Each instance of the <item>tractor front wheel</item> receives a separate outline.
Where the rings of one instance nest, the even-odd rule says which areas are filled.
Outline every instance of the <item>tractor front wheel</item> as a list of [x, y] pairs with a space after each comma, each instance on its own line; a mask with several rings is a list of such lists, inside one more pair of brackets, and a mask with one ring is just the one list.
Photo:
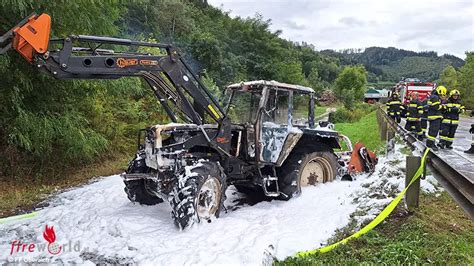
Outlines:
[[219, 217], [220, 212], [224, 209], [224, 202], [226, 198], [225, 191], [227, 187], [226, 180], [226, 176], [222, 168], [217, 162], [198, 162], [184, 171], [183, 176], [180, 176], [170, 196], [170, 204], [172, 208], [172, 216], [177, 227], [184, 229], [194, 224], [203, 221], [209, 221], [214, 217]]

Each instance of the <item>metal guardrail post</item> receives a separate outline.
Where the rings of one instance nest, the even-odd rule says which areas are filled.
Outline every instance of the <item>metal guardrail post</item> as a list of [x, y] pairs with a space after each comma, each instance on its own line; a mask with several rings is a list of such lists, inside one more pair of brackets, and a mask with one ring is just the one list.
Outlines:
[[[420, 181], [420, 178], [413, 183], [407, 191], [405, 197], [405, 201], [407, 206], [410, 211], [412, 211], [419, 206]], [[415, 174], [421, 164], [421, 157], [417, 156], [407, 156], [406, 161], [406, 173], [405, 186], [409, 186], [408, 185]]]
[[387, 131], [387, 141], [391, 141], [395, 136], [395, 133], [392, 129], [388, 128]]
[[382, 112], [384, 112], [379, 108], [377, 111], [377, 120], [379, 125], [380, 133], [380, 139], [383, 140], [387, 140], [387, 131], [388, 127], [387, 123], [384, 118], [383, 116], [384, 116]]

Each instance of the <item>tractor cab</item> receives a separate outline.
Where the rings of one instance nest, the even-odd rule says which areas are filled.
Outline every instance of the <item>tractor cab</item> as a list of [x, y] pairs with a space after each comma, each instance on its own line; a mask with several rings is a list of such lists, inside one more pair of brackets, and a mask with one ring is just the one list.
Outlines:
[[[301, 86], [271, 81], [258, 80], [233, 84], [227, 87], [229, 98], [226, 110], [227, 114], [233, 122], [234, 126], [240, 125], [244, 128], [245, 136], [247, 140], [248, 148], [246, 152], [249, 157], [253, 158], [259, 162], [281, 165], [283, 161], [286, 157], [283, 151], [292, 149], [303, 135], [303, 131], [299, 128], [314, 128], [314, 90], [310, 88]], [[298, 115], [299, 116], [295, 116], [295, 110]]]

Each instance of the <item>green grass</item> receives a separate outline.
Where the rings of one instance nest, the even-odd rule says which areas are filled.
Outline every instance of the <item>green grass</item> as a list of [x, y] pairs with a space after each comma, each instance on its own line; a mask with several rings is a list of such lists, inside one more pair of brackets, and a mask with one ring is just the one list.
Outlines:
[[[316, 265], [371, 265], [375, 264], [392, 265], [417, 265], [429, 263], [439, 265], [474, 265], [474, 224], [453, 201], [447, 193], [443, 192], [438, 198], [433, 195], [421, 195], [420, 202], [420, 208], [411, 215], [400, 206], [391, 214], [387, 220], [378, 227], [361, 237], [324, 254], [317, 254], [302, 258], [290, 258], [276, 264], [291, 265], [311, 264]], [[343, 238], [348, 235], [341, 234], [330, 241], [332, 242]]]
[[[308, 107], [304, 105], [302, 105], [296, 107], [293, 113], [295, 119], [307, 119], [308, 115]], [[317, 117], [325, 113], [328, 107], [324, 106], [315, 106], [315, 117]]]
[[0, 180], [1, 185], [0, 188], [0, 218], [9, 216], [32, 209], [39, 203], [53, 193], [66, 188], [73, 187], [86, 183], [95, 176], [106, 176], [122, 172], [126, 167], [131, 155], [117, 154], [100, 162], [93, 163], [81, 168], [72, 168], [67, 170], [61, 178], [51, 173], [51, 176], [38, 179], [28, 179], [14, 180], [10, 179], [6, 180]]
[[336, 123], [335, 127], [337, 131], [349, 137], [354, 145], [358, 141], [363, 142], [370, 150], [375, 150], [383, 146], [383, 143], [380, 139], [380, 135], [377, 121], [376, 116], [376, 110], [361, 118], [358, 122], [350, 123]]

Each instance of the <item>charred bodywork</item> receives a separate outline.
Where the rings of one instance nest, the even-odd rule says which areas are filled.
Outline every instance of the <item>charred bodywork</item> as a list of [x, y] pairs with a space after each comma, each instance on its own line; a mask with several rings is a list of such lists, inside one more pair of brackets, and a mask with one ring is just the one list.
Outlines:
[[[186, 124], [174, 123], [153, 126], [145, 130], [145, 134], [141, 134], [138, 147], [139, 151], [142, 155], [135, 160], [143, 160], [149, 169], [147, 173], [138, 174], [134, 173], [124, 173], [123, 177], [125, 181], [143, 178], [154, 180], [159, 185], [157, 190], [162, 198], [166, 199], [170, 190], [166, 185], [173, 186], [173, 182], [177, 182], [177, 177], [182, 174], [186, 166], [191, 166], [200, 160], [216, 161], [223, 167], [228, 185], [234, 184], [261, 187], [266, 195], [276, 197], [280, 196], [277, 183], [278, 177], [275, 173], [285, 162], [292, 151], [315, 145], [329, 151], [340, 148], [338, 140], [339, 136], [337, 132], [328, 128], [314, 127], [314, 114], [311, 110], [314, 105], [313, 89], [272, 81], [251, 81], [228, 86], [229, 100], [224, 116], [228, 117], [229, 110], [234, 103], [235, 93], [246, 93], [258, 96], [258, 102], [253, 108], [245, 111], [251, 118], [244, 122], [230, 124], [229, 135], [219, 134], [219, 124]], [[294, 94], [308, 94], [308, 122], [298, 125], [293, 123], [292, 106], [292, 99]], [[283, 111], [272, 105], [269, 101], [278, 102], [277, 97], [272, 97], [279, 93], [287, 97]], [[285, 111], [283, 115], [286, 123], [280, 124], [263, 117], [273, 118], [268, 109], [276, 113]], [[207, 135], [225, 148], [223, 153], [209, 145]]]

